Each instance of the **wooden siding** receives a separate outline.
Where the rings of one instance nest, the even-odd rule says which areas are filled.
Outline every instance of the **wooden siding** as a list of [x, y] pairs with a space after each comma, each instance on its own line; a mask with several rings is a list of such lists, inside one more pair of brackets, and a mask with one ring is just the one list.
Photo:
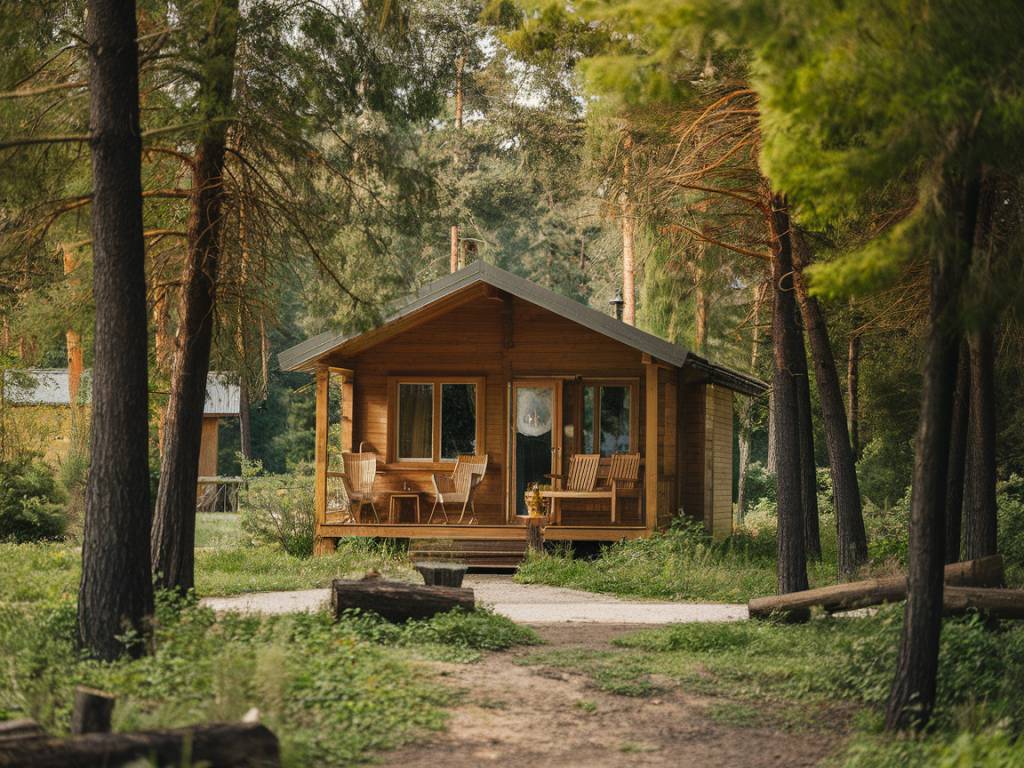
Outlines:
[[678, 474], [680, 478], [679, 489], [680, 501], [684, 514], [699, 520], [704, 520], [704, 506], [705, 476], [704, 469], [706, 442], [705, 435], [707, 402], [706, 387], [703, 383], [685, 383], [679, 389], [679, 406], [677, 415], [679, 428]]
[[707, 389], [705, 421], [705, 484], [704, 517], [706, 527], [717, 540], [731, 535], [733, 522], [732, 500], [733, 398], [732, 392], [719, 386], [709, 385]]

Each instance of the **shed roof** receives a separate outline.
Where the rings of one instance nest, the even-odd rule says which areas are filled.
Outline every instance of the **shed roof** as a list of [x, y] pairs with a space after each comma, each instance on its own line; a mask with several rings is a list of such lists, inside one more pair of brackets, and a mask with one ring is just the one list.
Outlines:
[[[402, 301], [381, 327], [389, 325], [409, 316], [442, 299], [479, 284], [485, 284], [551, 312], [664, 362], [680, 367], [689, 365], [706, 371], [713, 381], [729, 388], [749, 394], [761, 394], [768, 386], [754, 377], [710, 362], [677, 345], [618, 320], [610, 316], [483, 261], [477, 261], [466, 267], [432, 282]], [[358, 333], [343, 334], [324, 332], [281, 352], [277, 357], [283, 370], [309, 370], [323, 356], [342, 349], [346, 344], [362, 335]]]
[[[70, 405], [69, 378], [67, 369], [8, 369], [3, 371], [4, 383], [4, 397], [8, 402], [18, 405]], [[221, 372], [209, 372], [203, 415], [226, 417], [239, 415], [240, 397], [239, 385], [233, 382], [233, 374]], [[82, 377], [80, 395], [84, 403], [91, 401], [91, 370], [85, 370]]]

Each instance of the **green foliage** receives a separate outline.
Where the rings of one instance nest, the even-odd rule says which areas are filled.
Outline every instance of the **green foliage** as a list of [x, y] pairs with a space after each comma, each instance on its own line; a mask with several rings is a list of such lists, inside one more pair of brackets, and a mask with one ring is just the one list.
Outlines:
[[279, 546], [288, 554], [297, 557], [309, 557], [313, 554], [314, 534], [314, 507], [313, 480], [311, 476], [291, 475], [268, 476], [262, 474], [262, 466], [259, 462], [251, 463], [243, 462], [243, 475], [246, 479], [246, 486], [239, 496], [239, 505], [241, 526], [255, 544], [274, 544]]
[[[344, 766], [369, 759], [371, 751], [394, 747], [443, 726], [446, 716], [443, 707], [454, 700], [453, 692], [438, 685], [414, 659], [423, 653], [434, 655], [439, 647], [450, 647], [452, 661], [475, 651], [534, 641], [532, 634], [490, 614], [457, 613], [391, 628], [398, 637], [366, 631], [371, 624], [382, 628], [384, 623], [364, 617], [334, 623], [326, 613], [263, 618], [229, 614], [220, 616], [177, 597], [159, 596], [151, 655], [104, 665], [82, 657], [75, 645], [76, 624], [73, 604], [20, 607], [0, 602], [0, 653], [6, 660], [5, 676], [11, 684], [0, 687], [0, 719], [31, 716], [54, 733], [67, 733], [74, 687], [84, 683], [116, 694], [115, 730], [179, 726], [198, 722], [239, 719], [251, 707], [259, 707], [261, 720], [280, 736], [285, 765]], [[400, 654], [390, 649], [393, 644], [409, 649]]]
[[1021, 475], [1013, 474], [1007, 480], [997, 483], [999, 550], [1003, 556], [1007, 569], [1010, 573], [1009, 580], [1018, 583], [1024, 581], [1024, 479]]
[[8, 540], [18, 542], [59, 538], [63, 534], [66, 524], [63, 505], [64, 497], [57, 485], [53, 471], [46, 465], [29, 457], [24, 457], [0, 462], [0, 541]]
[[[671, 530], [648, 538], [619, 542], [603, 548], [595, 560], [575, 559], [566, 551], [530, 557], [519, 570], [516, 579], [524, 583], [541, 583], [585, 589], [590, 591], [646, 597], [716, 602], [744, 602], [752, 597], [771, 594], [776, 591], [775, 558], [776, 541], [774, 526], [758, 530], [743, 529], [724, 542], [712, 542], [700, 523], [690, 520], [679, 520]], [[834, 544], [825, 535], [823, 543], [826, 549], [826, 561], [809, 566], [811, 580], [816, 584], [828, 583], [835, 579]]]

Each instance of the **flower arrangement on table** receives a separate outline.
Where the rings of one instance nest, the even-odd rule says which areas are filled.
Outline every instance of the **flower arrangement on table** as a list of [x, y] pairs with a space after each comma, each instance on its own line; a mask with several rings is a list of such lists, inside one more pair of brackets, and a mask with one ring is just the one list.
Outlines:
[[552, 489], [552, 484], [533, 482], [528, 485], [524, 495], [524, 500], [530, 517], [539, 517], [547, 514], [550, 500], [543, 497], [541, 492]]

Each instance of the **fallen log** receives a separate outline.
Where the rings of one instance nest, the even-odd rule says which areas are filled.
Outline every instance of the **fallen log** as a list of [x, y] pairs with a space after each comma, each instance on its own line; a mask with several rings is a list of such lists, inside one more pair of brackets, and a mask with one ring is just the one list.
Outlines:
[[1003, 619], [1024, 619], [1024, 590], [969, 587], [955, 587], [947, 585], [944, 590], [943, 605], [945, 615], [962, 615], [974, 610], [987, 617]]
[[410, 583], [374, 579], [370, 580], [336, 580], [332, 582], [331, 603], [335, 619], [339, 618], [344, 611], [352, 609], [376, 613], [391, 622], [426, 618], [458, 608], [473, 610], [475, 601], [473, 589], [438, 586], [415, 585]]
[[0, 722], [0, 752], [4, 749], [6, 743], [14, 741], [39, 739], [46, 738], [46, 733], [36, 721], [31, 719], [19, 719]]
[[113, 768], [143, 761], [160, 767], [177, 768], [182, 765], [205, 765], [211, 768], [278, 768], [280, 764], [278, 740], [270, 730], [259, 724], [238, 723], [204, 725], [172, 730], [159, 730], [130, 733], [94, 733], [63, 739], [48, 738], [0, 743], [0, 767], [29, 766], [36, 768], [94, 768], [98, 766]]
[[[852, 610], [905, 600], [907, 592], [907, 577], [899, 576], [864, 580], [786, 594], [752, 599], [748, 604], [750, 618], [767, 618], [774, 615], [784, 618], [804, 618], [811, 608], [819, 607], [830, 613]], [[946, 583], [954, 586], [993, 587], [1003, 584], [1002, 556], [996, 555], [949, 565], [944, 570]]]

